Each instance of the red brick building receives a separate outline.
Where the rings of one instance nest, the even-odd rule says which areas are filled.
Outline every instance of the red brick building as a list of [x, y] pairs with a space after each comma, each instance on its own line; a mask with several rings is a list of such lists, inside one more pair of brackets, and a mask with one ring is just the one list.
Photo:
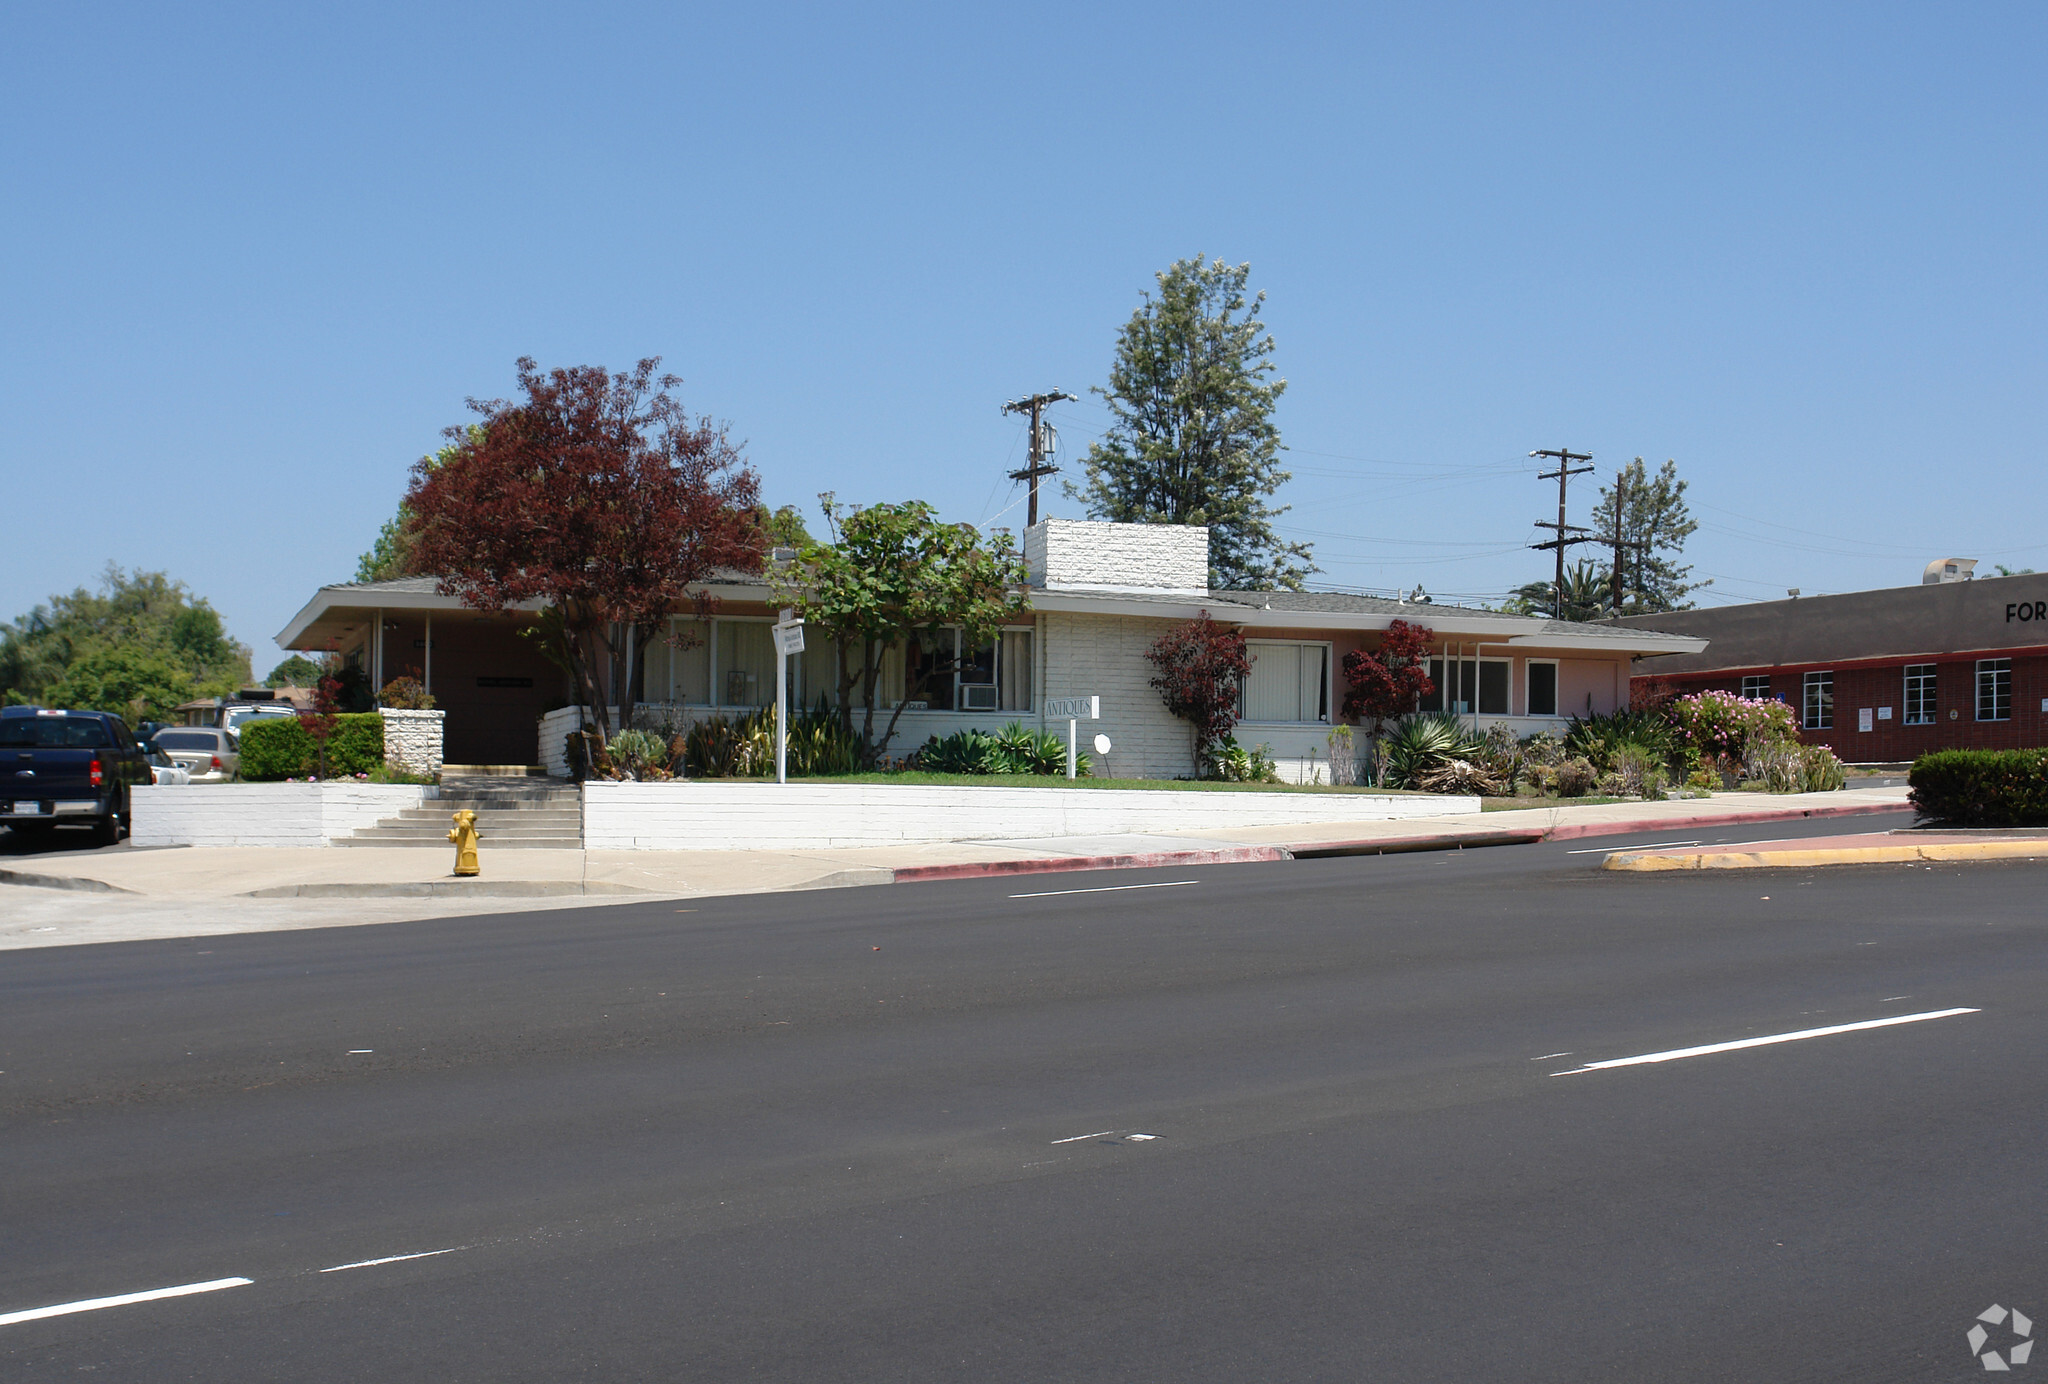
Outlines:
[[1631, 684], [1640, 693], [1664, 685], [1683, 694], [1711, 689], [1778, 698], [1793, 706], [1805, 740], [1827, 745], [1849, 763], [1903, 762], [1939, 748], [2028, 748], [2048, 745], [2048, 574], [2030, 574], [1623, 618], [1618, 624], [1708, 638], [1705, 652], [1636, 660]]

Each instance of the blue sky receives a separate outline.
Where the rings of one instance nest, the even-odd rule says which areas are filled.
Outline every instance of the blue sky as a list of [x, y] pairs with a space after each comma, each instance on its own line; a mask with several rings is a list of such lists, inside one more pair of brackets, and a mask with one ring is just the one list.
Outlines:
[[321, 582], [343, 580], [466, 397], [509, 393], [515, 357], [614, 366], [661, 354], [691, 407], [730, 422], [776, 503], [926, 498], [954, 519], [1016, 525], [1022, 426], [1000, 403], [1049, 386], [1085, 395], [1057, 413], [1070, 463], [1106, 418], [1097, 400], [1117, 328], [1168, 261], [1198, 252], [1251, 263], [1279, 349], [1292, 530], [1315, 541], [1323, 583], [1495, 597], [1548, 571], [1530, 524], [1555, 506], [1527, 451], [1570, 444], [1606, 467], [1675, 457], [1703, 526], [1687, 550], [1715, 601], [1907, 584], [1940, 555], [2048, 568], [2042, 522], [2048, 11], [2038, 6], [1104, 7], [364, 6], [15, 7], [0, 49], [0, 403], [7, 504], [0, 619], [95, 577], [106, 562], [166, 570], [215, 602], [266, 670], [275, 633]]

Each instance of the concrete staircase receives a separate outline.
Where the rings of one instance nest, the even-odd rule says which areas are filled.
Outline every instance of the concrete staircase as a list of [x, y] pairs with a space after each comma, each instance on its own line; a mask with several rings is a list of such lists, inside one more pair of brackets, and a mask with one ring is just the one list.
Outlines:
[[453, 850], [447, 839], [454, 811], [474, 810], [483, 849], [582, 849], [581, 791], [574, 785], [543, 779], [507, 776], [459, 776], [443, 774], [439, 797], [334, 842], [339, 846], [368, 847], [430, 847]]

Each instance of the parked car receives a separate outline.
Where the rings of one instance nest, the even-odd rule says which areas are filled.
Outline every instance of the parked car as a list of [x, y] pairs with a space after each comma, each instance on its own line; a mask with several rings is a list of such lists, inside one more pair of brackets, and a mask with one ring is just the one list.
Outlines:
[[274, 702], [255, 703], [249, 702], [231, 702], [223, 704], [220, 710], [220, 727], [237, 738], [243, 725], [252, 720], [267, 717], [288, 717], [297, 715], [296, 709], [288, 703]]
[[146, 756], [151, 772], [153, 784], [159, 786], [182, 786], [191, 784], [190, 772], [167, 755], [162, 749], [150, 744], [147, 748]]
[[236, 777], [239, 765], [238, 741], [232, 733], [211, 727], [172, 727], [159, 731], [152, 743], [188, 772], [192, 783], [216, 783], [230, 781]]
[[30, 706], [0, 708], [0, 821], [18, 835], [32, 838], [67, 824], [91, 825], [102, 844], [114, 844], [130, 829], [131, 787], [149, 780], [148, 759], [120, 717], [104, 712], [55, 710]]

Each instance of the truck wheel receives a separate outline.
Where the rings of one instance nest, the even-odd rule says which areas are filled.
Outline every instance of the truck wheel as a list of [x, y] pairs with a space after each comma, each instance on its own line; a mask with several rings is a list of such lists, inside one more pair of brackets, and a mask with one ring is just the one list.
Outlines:
[[105, 846], [118, 844], [122, 836], [122, 824], [119, 814], [109, 814], [98, 819], [94, 825], [93, 836], [94, 845]]

